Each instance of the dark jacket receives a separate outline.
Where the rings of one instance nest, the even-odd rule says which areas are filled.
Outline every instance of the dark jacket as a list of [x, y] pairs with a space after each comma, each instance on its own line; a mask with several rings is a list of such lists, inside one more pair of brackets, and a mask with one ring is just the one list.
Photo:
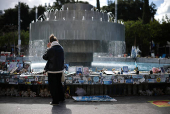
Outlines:
[[45, 54], [43, 55], [43, 59], [46, 60], [47, 60], [47, 61], [46, 65], [44, 69], [46, 71], [60, 71], [64, 69], [64, 51], [62, 47], [62, 46], [59, 45], [55, 45], [53, 46], [47, 50]]

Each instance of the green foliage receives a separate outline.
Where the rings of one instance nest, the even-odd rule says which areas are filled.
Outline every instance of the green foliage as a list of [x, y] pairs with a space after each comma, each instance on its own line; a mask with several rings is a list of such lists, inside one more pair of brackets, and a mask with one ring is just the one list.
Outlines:
[[143, 34], [145, 33], [147, 34], [148, 30], [146, 29], [147, 27], [147, 25], [143, 25], [142, 22], [142, 20], [137, 20], [139, 21], [129, 21], [125, 22], [125, 39], [127, 51], [129, 54], [133, 45], [134, 47], [134, 45], [139, 47], [142, 51], [142, 53], [144, 49], [148, 47], [148, 35], [147, 35]]
[[170, 28], [169, 30], [170, 26], [170, 23], [168, 22], [163, 22], [161, 26], [162, 31], [161, 32], [161, 38], [160, 45], [162, 45], [162, 46], [166, 44], [167, 41], [170, 41]]
[[[144, 2], [141, 0], [125, 0], [127, 1], [123, 0], [118, 0], [118, 6], [117, 4], [118, 11], [117, 9], [118, 13], [117, 11], [118, 20], [122, 19], [122, 20], [126, 21], [130, 21], [131, 20], [135, 21], [139, 19], [142, 19], [143, 9]], [[108, 12], [113, 12], [111, 13], [115, 14], [115, 2], [113, 3], [108, 6], [104, 6], [103, 5], [102, 10], [106, 10]], [[156, 5], [154, 3], [150, 3], [152, 4], [149, 6], [149, 10], [148, 12], [150, 16], [150, 17], [156, 14], [157, 8], [156, 10]]]
[[[35, 11], [36, 7], [34, 6], [35, 7], [31, 9], [31, 10], [29, 8], [29, 6], [25, 3], [20, 3], [20, 13], [21, 25], [21, 29], [27, 31], [30, 23], [33, 20], [35, 20]], [[4, 15], [0, 16], [0, 28], [3, 32], [2, 28], [3, 30], [4, 26], [9, 25], [18, 25], [18, 5], [16, 5], [15, 8], [11, 9], [9, 9], [5, 10], [5, 11]], [[45, 9], [46, 8], [41, 5], [39, 5], [38, 8], [38, 16], [44, 13]], [[30, 11], [30, 12], [29, 13], [29, 9]]]
[[[149, 55], [150, 51], [150, 42], [153, 41], [156, 43], [154, 44], [159, 44], [160, 47], [165, 46], [167, 43], [167, 41], [170, 41], [170, 29], [167, 28], [170, 28], [170, 22], [166, 21], [165, 21], [161, 24], [157, 21], [156, 20], [152, 21], [149, 21], [151, 22], [147, 24], [143, 24], [141, 19], [137, 21], [128, 21], [124, 22], [125, 26], [125, 38], [127, 53], [130, 53], [132, 46], [136, 45], [136, 46], [140, 47], [139, 48], [142, 52], [142, 56], [146, 56]], [[152, 49], [155, 51], [155, 54], [158, 54], [157, 49], [155, 48]]]
[[[4, 33], [4, 34], [0, 36], [0, 47], [7, 46], [7, 50], [5, 51], [11, 51], [11, 46], [13, 46], [15, 44], [16, 47], [18, 43], [18, 36], [17, 31], [12, 31], [10, 32]], [[28, 46], [29, 42], [29, 32], [27, 31], [22, 30], [21, 33], [21, 39], [22, 43], [21, 41], [21, 46]]]
[[[1, 22], [2, 20], [2, 23], [0, 23], [0, 28], [3, 28], [4, 25], [12, 25], [10, 24], [14, 25], [18, 25], [18, 5], [16, 5], [15, 8], [11, 9], [9, 9], [5, 10], [5, 14], [1, 16], [0, 21]], [[25, 3], [20, 3], [20, 16], [22, 17], [20, 17], [22, 21], [21, 22], [21, 29], [26, 30], [28, 29], [26, 28], [30, 25], [28, 24], [32, 21], [29, 21], [29, 14], [28, 9], [29, 11], [29, 6]]]
[[24, 46], [29, 44], [29, 31], [26, 31], [22, 30], [21, 33], [21, 39], [22, 43], [21, 41], [21, 46]]
[[[143, 24], [146, 24], [150, 22], [151, 17], [151, 13], [149, 7], [149, 1], [148, 0], [144, 0], [143, 12], [142, 21], [143, 19]], [[153, 14], [152, 15], [153, 17]]]
[[[21, 29], [26, 30], [27, 30], [28, 27], [30, 22], [29, 19], [29, 6], [25, 3], [20, 3], [20, 13], [21, 25]], [[18, 12], [18, 5], [16, 5], [15, 8], [16, 11]], [[18, 19], [18, 14], [16, 15], [16, 19]], [[18, 22], [18, 21], [17, 20], [17, 22]]]
[[152, 2], [150, 6], [149, 5], [150, 12], [150, 16], [153, 17], [154, 17], [154, 16], [156, 13], [157, 12], [156, 5]]
[[1, 26], [2, 29], [4, 25], [10, 25], [11, 24], [18, 25], [18, 10], [16, 9], [9, 9], [5, 10], [5, 11], [4, 15], [1, 16], [1, 20], [0, 21], [4, 22], [2, 23]]
[[152, 23], [152, 20], [149, 24], [149, 28], [151, 28], [149, 30], [150, 36], [155, 43], [159, 43], [160, 42], [161, 32], [162, 31], [161, 27], [162, 25], [157, 21], [153, 21]]

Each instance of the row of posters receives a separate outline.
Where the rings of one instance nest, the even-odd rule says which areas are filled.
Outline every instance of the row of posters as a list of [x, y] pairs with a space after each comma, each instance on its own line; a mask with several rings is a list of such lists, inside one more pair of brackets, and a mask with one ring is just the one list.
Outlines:
[[76, 72], [76, 74], [81, 75], [82, 74], [86, 76], [90, 75], [89, 68], [88, 67], [78, 66], [72, 66], [68, 68], [68, 71], [69, 73]]
[[16, 84], [20, 84], [31, 85], [46, 84], [48, 84], [48, 76], [30, 76], [26, 77], [28, 76], [22, 77], [19, 76], [21, 75], [14, 75], [12, 76], [0, 76], [0, 83]]
[[[116, 83], [136, 84], [145, 83], [170, 83], [170, 77], [168, 75], [160, 76], [153, 78], [146, 78], [146, 77], [141, 75], [139, 76], [135, 76], [131, 78], [131, 76], [127, 77], [128, 76], [114, 76], [110, 75], [108, 76], [81, 76], [77, 75], [75, 76], [67, 76], [65, 80], [65, 83], [68, 84], [100, 84], [104, 84], [108, 85]], [[18, 84], [34, 84], [32, 85], [41, 84], [48, 84], [48, 76], [30, 76], [20, 77], [20, 75], [15, 75], [11, 76], [0, 76], [0, 83]]]
[[107, 76], [81, 76], [75, 75], [77, 76], [70, 76], [66, 77], [66, 84], [108, 84], [108, 85], [116, 83], [121, 83], [132, 84], [149, 83], [170, 83], [170, 79], [169, 75], [165, 75], [160, 77], [161, 76], [158, 76], [153, 79], [154, 78], [149, 78], [145, 76], [141, 75], [133, 76], [111, 76], [113, 75]]
[[2, 64], [1, 62], [0, 66], [0, 70], [4, 70], [4, 69], [8, 71], [8, 72], [12, 72], [16, 71], [19, 72], [23, 69], [25, 69], [25, 71], [30, 72], [31, 70], [31, 63], [29, 62], [7, 62]]

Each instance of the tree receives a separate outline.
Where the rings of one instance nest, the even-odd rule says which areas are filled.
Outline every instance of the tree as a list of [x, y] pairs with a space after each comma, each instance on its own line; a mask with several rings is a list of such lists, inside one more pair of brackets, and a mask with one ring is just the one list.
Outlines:
[[163, 51], [162, 49], [162, 54], [165, 53], [167, 53], [166, 47], [167, 43], [167, 41], [170, 41], [170, 29], [169, 31], [170, 25], [170, 20], [166, 14], [165, 19], [166, 20], [162, 21], [161, 28], [161, 37], [158, 39], [159, 41], [160, 46], [165, 47]]
[[[150, 13], [151, 15], [149, 7], [149, 1], [148, 0], [144, 0], [143, 11], [143, 17], [142, 15], [143, 24], [146, 24], [150, 22], [151, 17]], [[153, 15], [153, 14], [152, 13], [152, 15]]]
[[132, 46], [138, 46], [142, 53], [140, 54], [143, 56], [148, 56], [150, 52], [149, 47], [150, 49], [150, 45], [151, 37], [154, 41], [159, 35], [159, 31], [160, 33], [159, 25], [160, 27], [159, 23], [155, 22], [154, 22], [150, 24], [144, 24], [143, 25], [142, 20], [137, 20], [139, 21], [129, 21], [125, 22], [125, 39], [127, 52], [130, 53], [131, 51]]
[[[0, 36], [0, 47], [5, 47], [7, 48], [2, 51], [6, 50], [4, 51], [9, 51], [10, 52], [11, 51], [11, 47], [16, 47], [18, 43], [18, 40], [17, 29], [13, 29], [15, 30], [12, 30], [8, 32], [4, 33], [4, 35]], [[22, 50], [24, 51], [26, 48], [27, 46], [28, 48], [29, 40], [29, 32], [27, 31], [22, 30], [21, 33], [21, 43], [22, 41], [21, 46], [22, 48], [23, 46]], [[12, 27], [11, 25], [10, 27]]]
[[[71, 3], [75, 3], [75, 0], [72, 0], [72, 2], [69, 1], [71, 0], [56, 0], [55, 7], [57, 5], [61, 5], [61, 6], [66, 3]], [[78, 0], [76, 1], [79, 2]]]
[[[11, 9], [9, 9], [5, 10], [5, 14], [3, 15], [2, 16], [0, 21], [4, 21], [3, 22], [0, 26], [2, 28], [4, 27], [2, 26], [8, 25], [12, 25], [10, 24], [17, 25], [18, 25], [18, 5], [16, 5], [15, 8]], [[32, 21], [29, 21], [29, 14], [28, 9], [29, 11], [29, 6], [25, 3], [21, 3], [20, 6], [20, 10], [21, 14], [20, 12], [21, 22], [21, 29], [26, 30], [28, 29], [26, 28], [30, 25], [28, 24]]]
[[[144, 56], [150, 56], [150, 52], [153, 51], [154, 51], [155, 55], [159, 55], [166, 54], [168, 53], [166, 49], [167, 41], [170, 41], [170, 21], [163, 21], [161, 25], [158, 21], [154, 20], [147, 24], [143, 24], [143, 22], [141, 19], [137, 21], [128, 21], [124, 22], [125, 26], [125, 38], [127, 53], [130, 53], [131, 51], [132, 46], [137, 45], [142, 52], [141, 55]], [[158, 43], [161, 48], [157, 47], [156, 43], [157, 45]], [[152, 41], [154, 42], [155, 46], [153, 47]], [[170, 20], [168, 19], [170, 18], [166, 17], [165, 16], [166, 20]], [[158, 52], [158, 49], [162, 49], [160, 50]], [[151, 48], [152, 50], [149, 49]], [[136, 40], [136, 44], [135, 42]]]
[[150, 10], [150, 14], [151, 18], [153, 18], [154, 21], [154, 15], [156, 14], [157, 8], [156, 10], [156, 5], [152, 2], [150, 6], [149, 5]]
[[[15, 8], [11, 9], [9, 9], [5, 10], [5, 14], [0, 17], [0, 45], [1, 47], [5, 47], [4, 51], [11, 51], [11, 48], [18, 44], [18, 37], [17, 33], [18, 29], [18, 5], [16, 5]], [[21, 36], [22, 46], [24, 45], [28, 45], [29, 35], [29, 31], [25, 32], [29, 26], [29, 23], [32, 21], [29, 21], [30, 17], [29, 19], [29, 14], [28, 9], [29, 11], [29, 6], [27, 4], [23, 3], [21, 3], [20, 6], [20, 10], [21, 14], [20, 12], [21, 22]], [[22, 35], [23, 33], [28, 35], [27, 36], [26, 38], [26, 35]], [[11, 29], [13, 28], [14, 25], [15, 27], [15, 29]]]
[[1, 16], [1, 20], [0, 21], [4, 22], [1, 24], [1, 28], [3, 28], [4, 25], [9, 25], [13, 24], [14, 25], [18, 25], [18, 17], [17, 19], [18, 13], [16, 9], [10, 9], [12, 8], [5, 10], [4, 13], [5, 11], [4, 15]]
[[17, 34], [17, 26], [13, 25], [5, 25], [3, 28], [3, 35], [0, 36], [0, 45], [1, 49], [2, 47], [6, 48], [3, 50], [7, 51], [11, 51], [11, 46], [15, 47], [13, 46], [16, 44]]
[[[27, 29], [29, 26], [30, 21], [29, 20], [29, 6], [25, 3], [21, 3], [20, 6], [20, 11], [21, 25], [21, 29], [26, 30], [27, 30]], [[18, 5], [16, 5], [15, 8], [17, 11], [18, 13]], [[17, 14], [17, 16], [18, 16], [18, 15]], [[18, 17], [17, 18], [18, 20]]]
[[[31, 23], [32, 20], [36, 21], [35, 18], [35, 14], [36, 6], [34, 6], [34, 9], [33, 7], [29, 14], [29, 19]], [[38, 16], [36, 17], [38, 17], [43, 14], [44, 14], [45, 10], [46, 10], [45, 7], [44, 7], [41, 5], [39, 5], [38, 8]]]
[[96, 2], [97, 4], [97, 8], [100, 12], [100, 1], [98, 0]]
[[[119, 20], [121, 19], [125, 21], [135, 20], [133, 21], [135, 21], [139, 19], [139, 18], [142, 19], [143, 9], [144, 2], [141, 0], [125, 0], [127, 1], [123, 0], [118, 0], [118, 11], [117, 15]], [[103, 6], [102, 8], [103, 12], [105, 10], [108, 12], [112, 12], [114, 15], [115, 11], [115, 2], [113, 3], [108, 6]], [[150, 10], [148, 11], [151, 16], [152, 14], [152, 16], [156, 14], [156, 5], [153, 3], [149, 6]]]
[[[145, 28], [142, 23], [142, 20], [137, 20], [139, 21], [129, 21], [125, 22], [125, 34], [126, 32], [125, 36], [125, 40], [126, 44], [127, 52], [130, 53], [132, 46], [138, 46], [142, 51], [143, 53], [143, 47], [142, 47], [144, 43], [143, 44], [143, 39], [147, 37], [145, 37], [143, 36], [143, 32], [145, 32], [144, 29], [145, 31], [144, 27]], [[145, 46], [146, 48], [146, 45]]]

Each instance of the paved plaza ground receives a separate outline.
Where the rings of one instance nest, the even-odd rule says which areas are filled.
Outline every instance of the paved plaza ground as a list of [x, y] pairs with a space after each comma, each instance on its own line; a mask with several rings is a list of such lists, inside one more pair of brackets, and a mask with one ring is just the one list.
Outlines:
[[170, 96], [169, 95], [165, 95], [163, 96], [131, 96], [113, 97], [118, 100], [117, 101], [111, 102], [76, 102], [72, 99], [66, 99], [66, 101], [56, 106], [48, 105], [51, 100], [51, 98], [46, 98], [36, 97], [32, 98], [28, 97], [0, 97], [0, 114], [170, 114], [170, 107], [159, 107], [154, 105], [147, 101], [162, 100], [170, 100]]

